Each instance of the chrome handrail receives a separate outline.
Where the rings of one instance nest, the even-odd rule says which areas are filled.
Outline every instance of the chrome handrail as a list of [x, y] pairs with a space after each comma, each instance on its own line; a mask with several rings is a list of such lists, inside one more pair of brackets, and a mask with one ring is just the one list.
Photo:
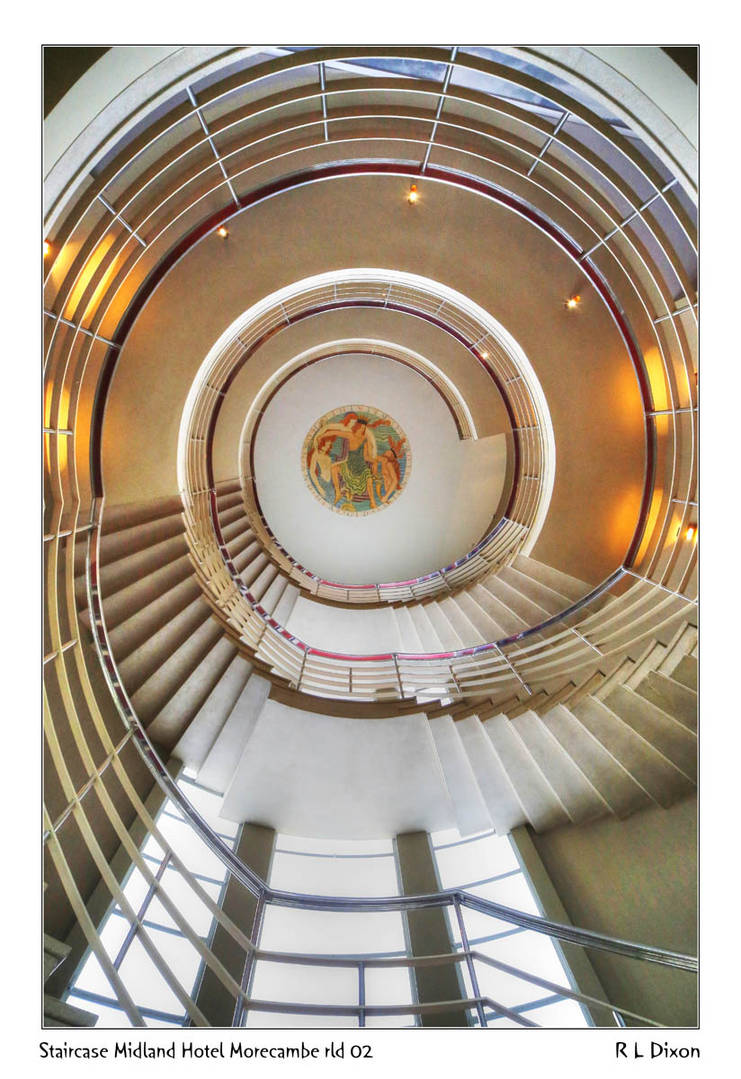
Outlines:
[[133, 742], [156, 780], [193, 826], [201, 838], [235, 878], [265, 903], [308, 910], [339, 912], [406, 911], [460, 904], [503, 921], [542, 933], [559, 940], [679, 969], [697, 972], [697, 958], [657, 947], [630, 942], [522, 912], [455, 888], [416, 896], [350, 897], [344, 898], [288, 892], [271, 888], [263, 878], [243, 862], [213, 830], [195, 809], [169, 773], [140, 723], [121, 680], [110, 647], [99, 589], [99, 559], [100, 527], [104, 498], [94, 500], [91, 526], [87, 533], [86, 583], [94, 645], [115, 703], [125, 726], [133, 732]]

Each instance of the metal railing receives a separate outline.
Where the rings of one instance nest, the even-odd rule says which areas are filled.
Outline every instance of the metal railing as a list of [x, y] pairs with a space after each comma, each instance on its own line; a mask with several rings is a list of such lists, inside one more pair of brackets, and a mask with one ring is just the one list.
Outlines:
[[[638, 338], [650, 398], [646, 406], [647, 441], [656, 449], [644, 524], [635, 555], [603, 593], [614, 596], [600, 611], [581, 610], [470, 655], [364, 657], [353, 665], [353, 687], [365, 686], [368, 696], [408, 697], [442, 683], [450, 693], [489, 691], [489, 687], [535, 685], [537, 679], [586, 666], [599, 654], [619, 654], [641, 637], [684, 616], [694, 603], [696, 547], [681, 538], [686, 526], [696, 522], [696, 300], [679, 245], [667, 239], [673, 229], [691, 253], [695, 245], [689, 193], [679, 188], [641, 144], [564, 92], [512, 67], [505, 56], [485, 59], [458, 50], [448, 82], [360, 75], [350, 67], [370, 54], [450, 62], [449, 50], [413, 49], [323, 49], [273, 59], [220, 81], [216, 64], [210, 86], [197, 85], [203, 72], [191, 72], [197, 107], [181, 106], [174, 97], [135, 143], [114, 145], [92, 182], [85, 167], [72, 179], [62, 207], [55, 207], [45, 306], [44, 402], [45, 736], [48, 757], [45, 844], [59, 899], [70, 910], [130, 1021], [142, 1026], [142, 1014], [106, 952], [87, 898], [92, 871], [134, 927], [138, 921], [109, 865], [111, 835], [151, 885], [163, 893], [129, 835], [132, 818], [169, 849], [142, 799], [132, 769], [140, 755], [193, 827], [243, 885], [266, 900], [325, 910], [350, 901], [274, 893], [224, 846], [176, 790], [131, 709], [103, 628], [96, 561], [87, 561], [95, 650], [87, 645], [74, 594], [82, 540], [98, 549], [102, 487], [100, 441], [104, 403], [116, 360], [139, 311], [165, 273], [200, 237], [233, 214], [285, 189], [335, 176], [381, 172], [463, 186], [513, 178], [527, 189], [531, 204], [547, 205], [554, 229], [569, 239], [574, 259], [614, 296], [633, 337]], [[208, 567], [225, 603], [219, 608], [239, 631], [243, 615], [245, 640], [306, 691], [343, 696], [348, 666], [303, 652], [255, 609], [246, 613], [223, 561]], [[420, 121], [416, 99], [437, 89], [446, 106], [417, 136], [406, 131], [403, 154], [416, 144], [425, 168], [395, 150], [390, 120]], [[174, 868], [240, 947], [259, 957], [256, 941], [232, 922], [173, 851]], [[168, 898], [172, 919], [235, 1000], [256, 1007]], [[147, 951], [194, 1024], [205, 1022], [194, 1001], [142, 928], [136, 926]], [[468, 906], [485, 902], [460, 892], [440, 896], [360, 901], [411, 911], [413, 903]], [[337, 162], [323, 172], [291, 173], [301, 153], [325, 152], [327, 129]], [[313, 118], [295, 120], [292, 110], [301, 102], [324, 101], [328, 111], [321, 141], [313, 139]], [[309, 72], [319, 64], [339, 65], [334, 82], [285, 86], [289, 73]], [[624, 942], [560, 936], [582, 931], [543, 924], [540, 932], [590, 948], [619, 949]], [[631, 945], [633, 957], [693, 971], [696, 961]], [[362, 101], [364, 91], [395, 93], [401, 102], [393, 117]], [[462, 85], [479, 76], [510, 85], [515, 98]], [[475, 994], [461, 1006], [483, 1011], [496, 1005]], [[450, 962], [487, 963], [473, 947]], [[193, 135], [199, 109], [215, 134]], [[533, 107], [515, 95], [536, 90], [544, 104]], [[265, 181], [265, 171], [284, 166], [286, 175], [277, 183]], [[292, 149], [275, 151], [271, 139], [292, 136]], [[341, 94], [354, 94], [358, 109], [341, 105]], [[496, 918], [515, 919], [520, 914], [499, 907]], [[334, 133], [356, 122], [362, 126], [349, 136]], [[370, 1014], [359, 999], [352, 1014]], [[430, 148], [442, 163], [430, 165]]]

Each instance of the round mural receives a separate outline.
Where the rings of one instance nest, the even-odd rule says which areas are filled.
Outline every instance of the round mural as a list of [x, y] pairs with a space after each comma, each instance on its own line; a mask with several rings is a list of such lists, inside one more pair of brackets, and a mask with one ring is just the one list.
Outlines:
[[411, 453], [406, 436], [396, 421], [379, 410], [365, 406], [349, 405], [329, 412], [316, 421], [305, 438], [302, 449], [301, 464], [305, 479], [313, 494], [333, 511], [349, 515], [366, 515], [383, 508], [399, 497], [408, 479], [411, 463]]

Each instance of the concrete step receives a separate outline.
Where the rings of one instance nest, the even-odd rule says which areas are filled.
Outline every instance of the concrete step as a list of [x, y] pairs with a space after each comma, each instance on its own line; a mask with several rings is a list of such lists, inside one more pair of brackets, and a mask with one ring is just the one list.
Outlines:
[[150, 602], [143, 608], [109, 631], [109, 638], [112, 650], [119, 662], [128, 656], [194, 601], [201, 593], [198, 582], [190, 576]]
[[286, 586], [272, 614], [272, 616], [279, 625], [286, 626], [300, 593], [300, 589], [289, 581]]
[[666, 647], [661, 643], [657, 641], [651, 643], [642, 656], [635, 664], [633, 669], [623, 684], [634, 690], [640, 684], [650, 671], [656, 670], [664, 657], [666, 652]]
[[572, 822], [581, 823], [610, 813], [609, 807], [596, 789], [574, 762], [540, 717], [534, 711], [527, 711], [510, 723], [512, 727], [522, 740], [531, 756], [562, 804]]
[[185, 646], [200, 632], [214, 641], [219, 634], [219, 626], [216, 620], [211, 618], [211, 609], [202, 595], [198, 595], [192, 602], [150, 637], [118, 663], [119, 670], [129, 694], [133, 694], [162, 667], [170, 661], [181, 647]]
[[422, 643], [424, 652], [440, 652], [446, 650], [437, 634], [428, 614], [425, 605], [418, 604], [408, 608], [410, 615], [418, 636]]
[[653, 804], [648, 794], [619, 762], [578, 718], [570, 709], [560, 703], [542, 716], [543, 723], [573, 762], [578, 767], [602, 798], [613, 814], [621, 818]]
[[121, 589], [139, 580], [143, 577], [159, 569], [176, 561], [189, 552], [183, 533], [178, 534], [114, 562], [101, 565], [101, 594], [108, 599]]
[[271, 689], [271, 683], [266, 679], [253, 673], [248, 678], [230, 713], [210, 749], [198, 773], [198, 781], [207, 787], [220, 793], [224, 793], [231, 782], [235, 770]]
[[694, 785], [657, 750], [623, 721], [603, 703], [591, 697], [586, 697], [574, 707], [573, 712], [643, 788], [657, 804], [666, 807], [692, 790]]
[[545, 612], [544, 618], [558, 613], [569, 605], [570, 601], [561, 594], [555, 591], [543, 582], [526, 574], [512, 566], [504, 566], [499, 574], [500, 578], [517, 590], [520, 594], [533, 602]]
[[638, 693], [675, 718], [690, 730], [696, 732], [697, 728], [697, 695], [695, 691], [665, 675], [652, 670], [636, 689]]
[[274, 563], [268, 562], [252, 583], [250, 587], [250, 592], [256, 601], [260, 602], [264, 594], [275, 579], [278, 574], [278, 570]]
[[618, 686], [603, 702], [643, 738], [650, 743], [691, 781], [696, 783], [697, 773], [697, 737], [684, 726], [638, 693], [625, 686]]
[[277, 571], [275, 576], [261, 597], [260, 601], [260, 605], [271, 615], [276, 608], [285, 590], [288, 585], [288, 581], [284, 574]]
[[[173, 631], [173, 624], [163, 629], [160, 640], [159, 635], [144, 647], [141, 654], [133, 654], [120, 669], [134, 705], [140, 717], [145, 723], [152, 719], [189, 676], [194, 669], [223, 635], [223, 629], [215, 618], [210, 617], [208, 605], [200, 596], [194, 605], [193, 616], [198, 620], [187, 635], [175, 647], [168, 648]], [[153, 643], [151, 654], [149, 648]]]
[[507, 635], [501, 624], [497, 620], [495, 612], [497, 605], [490, 593], [478, 582], [467, 588], [467, 593], [476, 606], [476, 609], [482, 611], [486, 620], [481, 626], [481, 631], [487, 642], [501, 639]]
[[[482, 592], [477, 594], [477, 602], [500, 628], [503, 637], [511, 636], [520, 632], [524, 629], [529, 628], [529, 624], [521, 617], [513, 612], [509, 606], [495, 593], [495, 580], [491, 575], [478, 583]], [[485, 598], [481, 593], [487, 593]]]
[[109, 632], [113, 631], [117, 626], [148, 608], [161, 597], [181, 583], [188, 580], [192, 574], [192, 564], [187, 553], [183, 553], [179, 558], [147, 573], [142, 573], [138, 579], [104, 599], [104, 611]]
[[236, 653], [231, 661], [199, 709], [195, 714], [173, 750], [173, 754], [187, 765], [197, 770], [201, 767], [241, 694], [251, 673], [252, 665], [243, 657]]
[[236, 648], [229, 638], [221, 636], [177, 689], [167, 702], [146, 725], [147, 733], [156, 741], [170, 748], [175, 746], [186, 730], [230, 665], [236, 653]]
[[269, 562], [268, 556], [264, 552], [259, 552], [254, 556], [246, 567], [240, 571], [240, 575], [246, 586], [250, 589], [252, 584], [258, 578]]
[[453, 651], [465, 647], [470, 641], [466, 642], [457, 633], [446, 616], [439, 602], [433, 602], [425, 606], [425, 610], [443, 647], [444, 651]]
[[506, 835], [515, 827], [528, 821], [524, 810], [484, 728], [476, 715], [472, 715], [456, 724], [457, 730], [491, 819], [496, 835]]
[[460, 723], [456, 724], [449, 715], [440, 715], [429, 720], [429, 724], [448, 791], [455, 810], [457, 826], [462, 837], [492, 828], [492, 821], [459, 733]]
[[185, 534], [181, 513], [182, 507], [176, 512], [170, 512], [165, 516], [142, 523], [136, 523], [110, 533], [106, 531], [106, 510], [104, 514], [104, 522], [100, 545], [100, 564], [104, 566], [152, 547], [159, 543], [178, 535]]
[[529, 821], [536, 831], [540, 832], [569, 822], [568, 814], [548, 780], [536, 763], [506, 715], [501, 713], [484, 722], [484, 728], [506, 772]]
[[698, 682], [698, 669], [697, 660], [689, 654], [681, 658], [671, 673], [671, 678], [697, 694]]
[[[471, 594], [467, 591], [463, 591], [456, 594], [453, 600], [474, 630], [469, 635], [468, 644], [488, 643], [497, 639], [496, 635], [499, 629], [499, 624], [488, 614], [486, 610], [478, 601], [477, 597], [480, 593]], [[486, 590], [481, 589], [481, 594]]]
[[232, 556], [232, 561], [237, 571], [241, 576], [243, 572], [260, 552], [260, 547], [256, 540], [246, 533], [244, 546], [236, 553]]
[[543, 585], [565, 600], [564, 606], [568, 606], [579, 600], [590, 591], [592, 586], [586, 582], [571, 576], [527, 556], [518, 553], [513, 562], [513, 568], [526, 576]]
[[486, 588], [495, 595], [505, 607], [524, 622], [526, 626], [531, 627], [548, 618], [548, 612], [525, 597], [498, 575], [487, 577], [485, 583]]
[[436, 602], [453, 628], [461, 642], [466, 642], [460, 647], [467, 647], [473, 644], [483, 643], [487, 640], [484, 634], [471, 619], [469, 615], [463, 608], [459, 602], [459, 593], [455, 596], [448, 596], [442, 597]]
[[408, 607], [393, 607], [392, 610], [399, 634], [400, 645], [399, 652], [422, 653], [425, 649]]

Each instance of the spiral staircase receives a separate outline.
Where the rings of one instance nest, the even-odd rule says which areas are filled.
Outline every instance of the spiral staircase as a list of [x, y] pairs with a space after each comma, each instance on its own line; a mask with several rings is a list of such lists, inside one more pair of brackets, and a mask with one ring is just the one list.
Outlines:
[[[671, 806], [693, 795], [697, 779], [697, 428], [696, 163], [692, 142], [608, 51], [564, 48], [187, 48], [131, 58], [143, 69], [48, 152], [44, 319], [45, 801], [45, 914], [48, 937], [66, 941], [67, 958], [49, 979], [50, 994], [62, 996], [91, 950], [130, 1022], [147, 1023], [100, 938], [102, 916], [115, 901], [194, 1026], [281, 1010], [251, 993], [261, 922], [271, 903], [317, 910], [403, 910], [411, 928], [407, 966], [416, 970], [417, 998], [396, 1021], [529, 1023], [481, 991], [460, 911], [468, 907], [576, 946], [662, 964], [686, 981], [695, 961], [654, 945], [634, 945], [426, 885], [382, 902], [281, 894], [204, 820], [172, 778], [180, 767], [218, 797], [223, 820], [323, 840], [361, 840], [455, 829], [460, 836], [534, 834]], [[350, 522], [311, 500], [293, 446], [323, 411], [352, 403], [376, 404], [400, 420], [415, 454], [408, 486], [382, 513]], [[211, 911], [215, 928], [202, 939], [138, 853], [147, 835], [168, 849], [154, 810], [168, 797], [225, 867], [226, 890], [217, 903], [173, 851], [176, 869]], [[182, 984], [121, 889], [134, 864], [204, 963], [199, 991]], [[458, 953], [414, 944], [414, 921], [448, 905], [462, 924]], [[592, 1012], [592, 1022], [649, 1022], [630, 998]], [[450, 983], [428, 995], [425, 970], [469, 971], [457, 1005]], [[315, 1013], [364, 1021], [372, 1011], [361, 996], [356, 1006]], [[606, 998], [579, 978], [572, 998], [595, 1007]], [[228, 1004], [210, 1011], [204, 988], [210, 977]], [[229, 914], [229, 887], [255, 900]], [[93, 95], [103, 57], [77, 86]]]

